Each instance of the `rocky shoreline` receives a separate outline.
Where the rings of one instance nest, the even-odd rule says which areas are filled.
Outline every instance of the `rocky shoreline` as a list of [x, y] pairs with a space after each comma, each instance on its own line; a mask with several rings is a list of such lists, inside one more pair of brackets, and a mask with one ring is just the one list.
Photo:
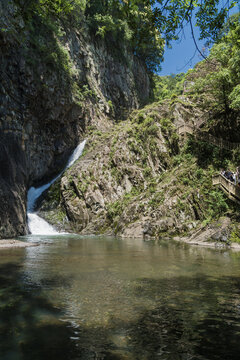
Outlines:
[[2, 239], [4, 240], [0, 240], [0, 251], [1, 249], [12, 248], [23, 248], [37, 246], [40, 244], [36, 243], [29, 243], [13, 239]]
[[189, 245], [193, 245], [200, 246], [209, 247], [217, 249], [227, 249], [231, 250], [240, 251], [240, 244], [238, 243], [232, 243], [228, 244], [215, 241], [215, 242], [206, 241], [202, 241], [185, 237], [174, 237], [173, 240], [176, 241], [189, 244]]
[[[197, 236], [196, 238], [188, 237], [180, 237], [176, 236], [171, 239], [178, 242], [185, 243], [191, 245], [201, 246], [213, 248], [218, 249], [225, 249], [237, 251], [240, 251], [240, 244], [238, 243], [227, 243], [215, 241], [216, 242], [210, 241], [205, 240], [203, 237], [201, 241]], [[0, 249], [23, 248], [39, 246], [39, 243], [29, 243], [13, 239], [5, 239], [0, 241]], [[157, 239], [152, 239], [148, 238], [150, 239], [142, 239], [146, 241], [149, 240], [155, 240]]]

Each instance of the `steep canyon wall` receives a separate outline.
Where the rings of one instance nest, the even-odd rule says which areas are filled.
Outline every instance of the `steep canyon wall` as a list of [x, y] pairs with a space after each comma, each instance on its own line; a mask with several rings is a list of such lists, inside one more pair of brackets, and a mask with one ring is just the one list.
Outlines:
[[85, 25], [80, 29], [71, 28], [70, 24], [62, 25], [62, 32], [57, 36], [49, 24], [44, 24], [37, 17], [33, 18], [30, 27], [14, 2], [3, 0], [0, 4], [0, 167], [0, 237], [8, 237], [25, 234], [27, 230], [26, 223], [26, 196], [28, 188], [32, 185], [40, 184], [54, 176], [63, 168], [69, 155], [78, 142], [85, 137], [86, 130], [90, 125], [100, 129], [111, 128], [114, 119], [121, 118], [133, 108], [137, 108], [149, 97], [149, 80], [143, 65], [123, 48], [122, 57], [112, 53], [103, 40], [91, 38]]

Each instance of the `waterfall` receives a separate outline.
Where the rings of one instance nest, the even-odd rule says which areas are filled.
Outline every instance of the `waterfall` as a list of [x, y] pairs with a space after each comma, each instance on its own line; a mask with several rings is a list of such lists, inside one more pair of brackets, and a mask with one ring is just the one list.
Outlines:
[[31, 187], [28, 192], [27, 199], [27, 210], [28, 226], [30, 234], [43, 235], [54, 235], [59, 234], [54, 228], [54, 227], [49, 224], [34, 212], [34, 209], [36, 201], [41, 195], [44, 191], [48, 189], [63, 173], [66, 169], [70, 167], [81, 155], [85, 146], [86, 140], [78, 145], [70, 157], [68, 161], [66, 166], [62, 172], [48, 183], [37, 188]]

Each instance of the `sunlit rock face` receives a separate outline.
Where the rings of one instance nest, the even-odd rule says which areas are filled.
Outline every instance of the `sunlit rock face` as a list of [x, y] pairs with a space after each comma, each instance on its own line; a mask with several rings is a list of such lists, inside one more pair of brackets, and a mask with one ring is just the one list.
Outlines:
[[[27, 27], [16, 6], [7, 0], [3, 0], [0, 4], [0, 43], [0, 143], [3, 150], [0, 154], [2, 166], [0, 170], [0, 187], [1, 201], [4, 205], [0, 210], [0, 237], [9, 237], [26, 233], [26, 197], [27, 189], [32, 185], [40, 185], [53, 177], [63, 169], [71, 152], [83, 137], [88, 125], [93, 125], [99, 128], [105, 128], [111, 125], [109, 118], [121, 117], [133, 108], [137, 108], [149, 95], [149, 80], [144, 68], [140, 62], [130, 55], [126, 53], [127, 62], [114, 58], [106, 47], [103, 41], [92, 41], [86, 32], [76, 31], [70, 28], [66, 28], [62, 37], [55, 41], [55, 50], [45, 47], [45, 53], [39, 48], [39, 44], [48, 42], [52, 35], [52, 46], [55, 37], [36, 22], [33, 30]], [[62, 56], [66, 58], [66, 63], [62, 64], [60, 60]]]

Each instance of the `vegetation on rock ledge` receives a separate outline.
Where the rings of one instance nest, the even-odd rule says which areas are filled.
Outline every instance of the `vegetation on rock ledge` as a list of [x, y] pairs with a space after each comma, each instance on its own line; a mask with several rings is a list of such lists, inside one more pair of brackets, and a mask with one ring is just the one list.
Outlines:
[[179, 30], [183, 29], [186, 23], [192, 24], [195, 18], [196, 26], [200, 27], [200, 38], [210, 41], [214, 41], [218, 38], [219, 30], [223, 25], [228, 13], [228, 10], [235, 5], [235, 1], [230, 1], [228, 7], [225, 5], [219, 8], [219, 0], [203, 2], [199, 0], [191, 1], [187, 0], [166, 2], [162, 0], [126, 0], [122, 1], [118, 0], [92, 0], [88, 1], [84, 0], [32, 0], [26, 1], [18, 0], [14, 0], [20, 9], [21, 15], [28, 22], [37, 16], [45, 22], [49, 20], [62, 23], [69, 21], [77, 28], [82, 28], [82, 21], [88, 27], [95, 36], [106, 37], [108, 43], [114, 44], [115, 51], [118, 46], [121, 52], [127, 47], [145, 63], [150, 73], [158, 69], [163, 58], [164, 44], [170, 46], [171, 40], [179, 38]]

